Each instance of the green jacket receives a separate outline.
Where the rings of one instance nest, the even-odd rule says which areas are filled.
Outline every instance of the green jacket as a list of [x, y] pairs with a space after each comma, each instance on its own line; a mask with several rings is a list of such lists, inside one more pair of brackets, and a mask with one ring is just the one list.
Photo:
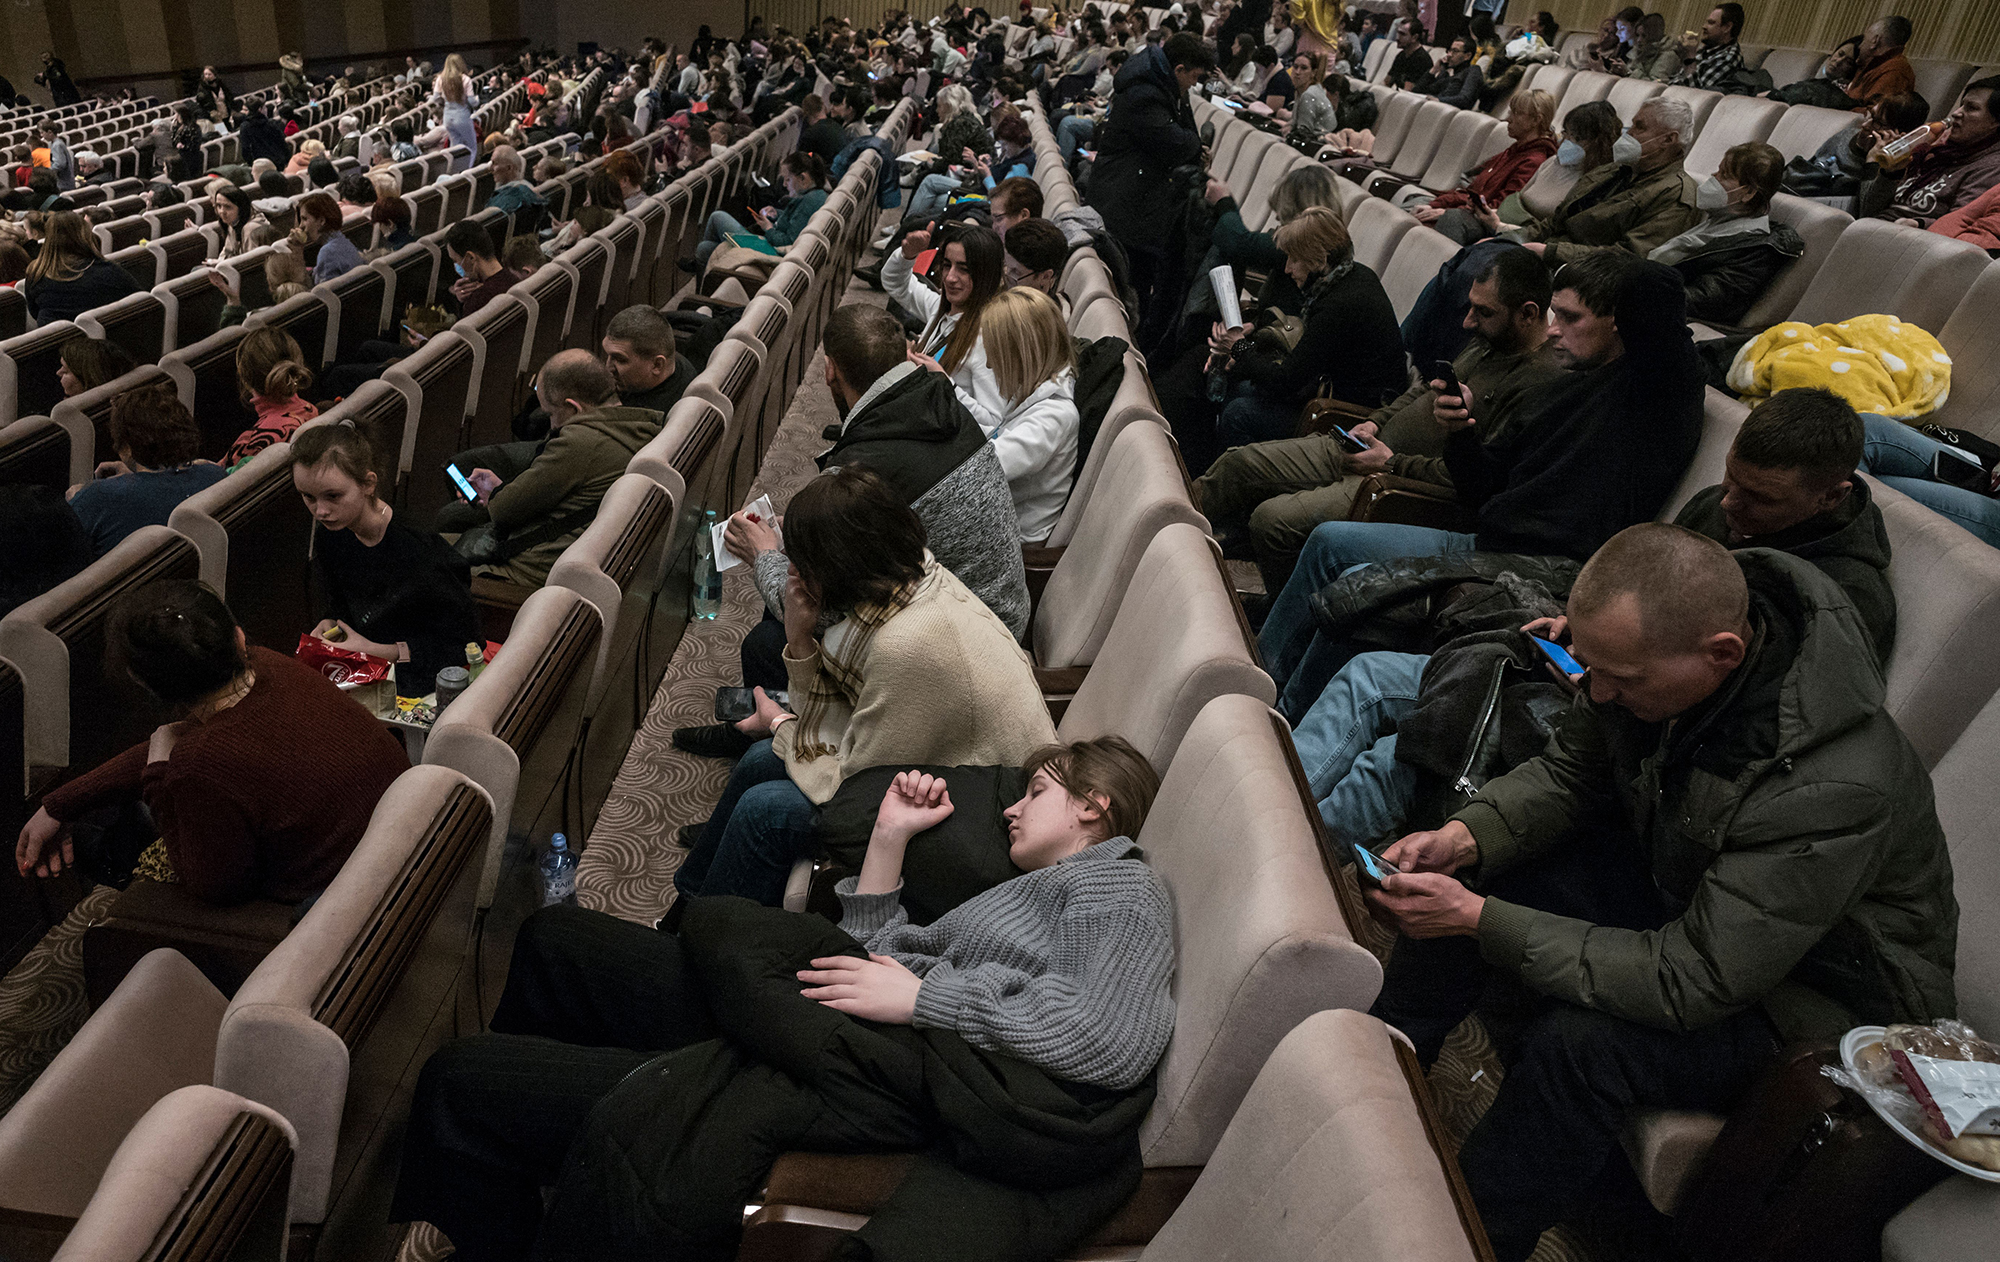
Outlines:
[[1949, 860], [1926, 768], [1883, 707], [1884, 682], [1865, 628], [1842, 589], [1807, 561], [1762, 548], [1735, 552], [1750, 584], [1755, 635], [1750, 656], [1709, 700], [1666, 725], [1643, 724], [1620, 706], [1582, 706], [1566, 715], [1543, 754], [1492, 782], [1457, 817], [1478, 839], [1480, 881], [1547, 850], [1595, 810], [1619, 815], [1649, 855], [1654, 883], [1678, 916], [1654, 931], [1605, 928], [1488, 897], [1477, 931], [1482, 955], [1541, 993], [1655, 1028], [1690, 1031], [1760, 1003], [1785, 1040], [1829, 1038], [1859, 1023], [1925, 1021], [1953, 1015], [1957, 912]]
[[601, 498], [624, 472], [632, 456], [661, 431], [663, 415], [646, 409], [617, 406], [580, 414], [556, 430], [528, 469], [499, 488], [487, 506], [495, 532], [503, 537], [522, 534], [548, 524], [569, 522], [559, 534], [526, 548], [498, 568], [506, 580], [523, 586], [541, 586], [559, 553], [587, 527]]
[[1686, 173], [1681, 162], [1677, 161], [1643, 176], [1626, 166], [1608, 162], [1582, 175], [1547, 220], [1523, 234], [1525, 240], [1546, 242], [1544, 259], [1551, 271], [1592, 248], [1621, 247], [1643, 259], [1660, 245], [1694, 226], [1702, 216], [1695, 203], [1697, 181]]
[[[1555, 378], [1565, 371], [1547, 344], [1533, 352], [1499, 353], [1482, 337], [1475, 333], [1454, 361], [1454, 373], [1472, 388], [1483, 441], [1492, 442], [1509, 433], [1519, 412], [1518, 402], [1528, 390]], [[1429, 385], [1430, 371], [1424, 368], [1403, 395], [1374, 414], [1379, 436], [1393, 451], [1386, 473], [1450, 488], [1454, 481], [1443, 455], [1446, 434], [1436, 423], [1432, 409], [1434, 394]]]

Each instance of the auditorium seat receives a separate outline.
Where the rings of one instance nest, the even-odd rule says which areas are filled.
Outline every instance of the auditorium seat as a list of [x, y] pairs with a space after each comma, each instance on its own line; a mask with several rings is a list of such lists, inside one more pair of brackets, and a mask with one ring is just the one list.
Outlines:
[[1846, 227], [1788, 318], [1817, 326], [1875, 312], [1894, 315], [1936, 335], [1989, 265], [1988, 255], [1975, 244], [1875, 219], [1863, 219]]
[[1742, 319], [1744, 328], [1760, 329], [1788, 318], [1832, 254], [1840, 238], [1853, 222], [1850, 214], [1819, 202], [1780, 193], [1773, 199], [1769, 214], [1772, 222], [1790, 225], [1804, 241], [1805, 253], [1776, 276]]
[[244, 321], [245, 328], [275, 327], [283, 329], [295, 339], [305, 357], [305, 366], [316, 374], [337, 357], [340, 328], [326, 297], [317, 289], [309, 289], [274, 305], [249, 312]]
[[1398, 322], [1407, 317], [1424, 290], [1438, 275], [1441, 268], [1460, 252], [1458, 243], [1427, 226], [1417, 225], [1403, 233], [1387, 266], [1380, 271], [1380, 280], [1391, 301]]
[[164, 302], [149, 292], [129, 294], [111, 303], [101, 305], [78, 315], [75, 325], [87, 335], [109, 341], [119, 346], [138, 364], [156, 363], [163, 353], [167, 317]]
[[1407, 181], [1416, 181], [1427, 169], [1444, 142], [1447, 126], [1473, 111], [1462, 111], [1436, 100], [1426, 99], [1419, 106], [1417, 114], [1391, 158], [1383, 154], [1378, 146], [1373, 155], [1379, 165], [1386, 160], [1388, 172]]
[[521, 407], [523, 388], [529, 369], [527, 335], [533, 316], [529, 307], [510, 293], [494, 297], [472, 316], [460, 318], [449, 331], [473, 347], [480, 373], [471, 390], [465, 438], [465, 448], [513, 441], [512, 420]]
[[1404, 236], [1419, 226], [1413, 217], [1380, 199], [1371, 198], [1355, 208], [1349, 219], [1348, 226], [1355, 260], [1380, 275], [1385, 272]]
[[64, 395], [57, 377], [60, 351], [64, 343], [86, 335], [71, 321], [57, 321], [0, 342], [0, 426], [22, 417], [49, 414]]
[[1607, 99], [1614, 88], [1624, 81], [1621, 77], [1599, 72], [1580, 71], [1570, 81], [1558, 99], [1558, 105], [1554, 118], [1554, 128], [1559, 133], [1563, 122], [1571, 111], [1583, 104]]
[[1657, 520], [1671, 522], [1695, 494], [1722, 481], [1727, 455], [1750, 407], [1710, 386], [1705, 390], [1703, 427], [1696, 450], [1686, 470], [1658, 514]]
[[1458, 187], [1465, 179], [1466, 173], [1477, 168], [1509, 146], [1510, 142], [1505, 125], [1475, 110], [1462, 110], [1448, 122], [1445, 135], [1428, 166], [1415, 181], [1424, 188], [1435, 193]]
[[201, 557], [200, 577], [227, 602], [250, 643], [290, 656], [302, 635], [315, 625], [310, 556], [314, 532], [313, 520], [292, 482], [289, 444], [279, 443], [266, 448], [230, 476], [188, 498], [174, 509], [168, 525], [192, 541]]
[[71, 462], [72, 443], [69, 432], [47, 417], [29, 417], [0, 428], [0, 485], [40, 485], [60, 492], [75, 484]]
[[[143, 364], [131, 372], [57, 403], [50, 417], [70, 433], [74, 483], [91, 481], [98, 463], [119, 458], [111, 437], [110, 417], [114, 401], [123, 393], [172, 379], [163, 370], [150, 364]], [[188, 402], [185, 392], [180, 392], [182, 403]]]
[[603, 321], [609, 318], [602, 313], [608, 278], [610, 254], [602, 239], [592, 237], [580, 242], [556, 257], [555, 264], [570, 268], [575, 278], [576, 297], [565, 343], [565, 349], [587, 349], [593, 354], [599, 354]]
[[149, 526], [133, 533], [81, 573], [0, 618], [0, 654], [22, 674], [27, 700], [27, 750], [31, 779], [45, 779], [44, 769], [82, 773], [149, 737], [163, 719], [143, 698], [137, 686], [106, 660], [106, 637], [111, 609], [128, 594], [159, 580], [198, 578], [200, 560], [191, 542], [165, 526]]
[[1660, 95], [1667, 99], [1680, 101], [1689, 107], [1695, 135], [1698, 140], [1710, 116], [1720, 102], [1725, 99], [1720, 93], [1692, 87], [1671, 85], [1664, 88]]
[[1990, 265], [1984, 268], [1949, 318], [1936, 333], [1953, 362], [1950, 396], [1927, 420], [1970, 430], [1990, 439], [2000, 434], [2000, 322], [1994, 319], [2000, 305], [2000, 268]]
[[1377, 167], [1387, 166], [1393, 159], [1404, 138], [1415, 122], [1421, 107], [1429, 99], [1410, 92], [1397, 92], [1380, 106], [1371, 155]]
[[1128, 423], [1116, 437], [1072, 539], [1056, 561], [1037, 602], [1029, 640], [1037, 665], [1049, 668], [1084, 666], [1094, 661], [1116, 615], [1120, 600], [1153, 536], [1169, 522], [1188, 522], [1206, 531], [1207, 523], [1189, 501], [1184, 475], [1170, 436], [1161, 425]]
[[1968, 63], [1943, 59], [1909, 58], [1915, 77], [1915, 91], [1930, 103], [1930, 120], [1944, 119], [1955, 106], [1966, 85], [1973, 80], [1975, 67]]
[[1779, 117], [1766, 140], [1788, 160], [1801, 157], [1810, 158], [1829, 140], [1855, 125], [1860, 116], [1852, 112], [1804, 105], [1793, 105]]
[[393, 504], [400, 504], [407, 446], [415, 441], [408, 397], [389, 382], [378, 379], [364, 383], [354, 392], [321, 413], [318, 419], [307, 424], [332, 423], [350, 423], [368, 438], [375, 463], [379, 496]]
[[227, 296], [210, 282], [207, 271], [199, 271], [168, 280], [154, 287], [151, 292], [165, 307], [165, 327], [163, 335], [163, 356], [207, 337], [218, 329]]
[[493, 813], [477, 886], [477, 907], [490, 908], [497, 894], [510, 824], [523, 811], [518, 827], [531, 826], [540, 810], [539, 794], [554, 784], [554, 778], [529, 780], [523, 793], [524, 769], [532, 762], [558, 773], [567, 761], [582, 719], [584, 692], [596, 663], [602, 622], [596, 609], [572, 589], [546, 586], [529, 595], [516, 612], [505, 645], [474, 681], [437, 719], [424, 745], [424, 765], [452, 768], [482, 787], [492, 801]]
[[1062, 514], [1045, 543], [1051, 548], [1066, 545], [1074, 538], [1084, 510], [1119, 434], [1126, 425], [1141, 420], [1149, 421], [1166, 431], [1169, 425], [1160, 413], [1143, 360], [1136, 351], [1128, 348], [1124, 360], [1124, 375], [1073, 483]]
[[433, 336], [411, 354], [383, 370], [380, 381], [403, 394], [409, 411], [399, 467], [402, 481], [397, 504], [417, 522], [432, 522], [438, 510], [460, 498], [444, 469], [454, 455], [466, 449], [467, 403], [480, 376], [475, 345], [450, 330]]
[[105, 260], [125, 271], [135, 286], [142, 291], [150, 289], [159, 282], [159, 260], [148, 244], [139, 243], [105, 255]]
[[331, 359], [354, 355], [364, 341], [382, 338], [388, 329], [392, 292], [388, 277], [381, 271], [368, 267], [356, 267], [338, 277], [314, 287], [314, 291], [331, 310], [333, 323], [328, 338], [332, 350]]
[[1759, 67], [1769, 75], [1774, 86], [1781, 88], [1816, 76], [1826, 59], [1826, 53], [1816, 49], [1789, 47], [1775, 47], [1768, 52]]
[[736, 457], [746, 433], [746, 421], [755, 422], [750, 413], [762, 372], [762, 354], [756, 344], [740, 339], [725, 339], [715, 350], [702, 372], [688, 385], [685, 397], [705, 398], [728, 416], [728, 428], [722, 442], [724, 486], [720, 489], [721, 503], [740, 504], [755, 469], [745, 467]]
[[431, 301], [437, 285], [441, 253], [434, 247], [418, 241], [370, 264], [372, 268], [384, 274], [385, 283], [393, 283], [393, 295], [390, 301], [390, 328], [394, 329], [403, 320], [408, 307], [428, 305]]
[[[1380, 964], [1347, 934], [1311, 828], [1290, 782], [1281, 735], [1266, 704], [1236, 693], [1212, 700], [1188, 729], [1136, 841], [1172, 893], [1178, 955], [1174, 979], [1175, 1031], [1155, 1074], [1156, 1098], [1138, 1139], [1146, 1171], [1133, 1202], [1088, 1243], [1097, 1247], [1134, 1246], [1150, 1239], [1213, 1155], [1226, 1127], [1273, 1049], [1298, 1022], [1326, 1008], [1366, 1009], [1380, 987]], [[823, 1256], [837, 1237], [862, 1225], [908, 1168], [905, 1159], [795, 1153], [782, 1156], [771, 1171], [763, 1206], [746, 1221], [742, 1259]]]
[[201, 432], [200, 458], [219, 460], [242, 432], [257, 423], [254, 412], [241, 400], [235, 364], [236, 353], [247, 331], [242, 325], [225, 328], [163, 356], [159, 367], [174, 380], [182, 399], [188, 405]]
[[1716, 103], [1688, 150], [1683, 164], [1686, 171], [1697, 179], [1714, 174], [1726, 150], [1743, 143], [1766, 140], [1790, 108], [1778, 101], [1745, 96], [1726, 96]]
[[16, 286], [0, 289], [0, 342], [19, 336], [28, 331], [28, 311], [25, 297]]
[[1096, 661], [1050, 705], [1059, 720], [1057, 739], [1067, 743], [1115, 733], [1131, 741], [1163, 775], [1189, 726], [1213, 698], [1237, 692], [1271, 705], [1276, 695], [1274, 684], [1254, 659], [1253, 639], [1226, 576], [1216, 544], [1191, 523], [1171, 521], [1152, 538], [1126, 588]]
[[1488, 1255], [1483, 1229], [1458, 1180], [1455, 1155], [1441, 1146], [1442, 1127], [1415, 1059], [1396, 1030], [1352, 1009], [1310, 1015], [1281, 1041], [1263, 1065], [1192, 1190], [1140, 1255], [1144, 1262], [1234, 1262], [1282, 1258], [1303, 1262], [1470, 1262]]
[[1617, 112], [1621, 121], [1629, 127], [1638, 109], [1648, 101], [1661, 95], [1666, 86], [1654, 80], [1632, 79], [1620, 79], [1610, 90], [1604, 98]]

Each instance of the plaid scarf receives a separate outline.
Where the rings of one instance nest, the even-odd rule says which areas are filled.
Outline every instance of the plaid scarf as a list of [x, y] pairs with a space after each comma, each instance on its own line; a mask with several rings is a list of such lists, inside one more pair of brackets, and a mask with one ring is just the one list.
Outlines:
[[858, 702], [864, 681], [861, 669], [878, 631], [893, 617], [940, 583], [943, 570], [926, 550], [923, 577], [903, 586], [886, 602], [860, 604], [821, 636], [819, 672], [799, 704], [793, 755], [801, 764], [824, 756], [838, 754], [840, 740]]

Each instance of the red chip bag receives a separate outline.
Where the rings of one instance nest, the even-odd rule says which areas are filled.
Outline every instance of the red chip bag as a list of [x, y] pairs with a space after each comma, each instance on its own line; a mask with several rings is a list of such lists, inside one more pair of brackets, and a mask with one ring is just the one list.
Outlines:
[[359, 685], [379, 682], [389, 677], [393, 663], [376, 657], [329, 643], [312, 634], [301, 634], [295, 656], [297, 660], [319, 672], [337, 685]]

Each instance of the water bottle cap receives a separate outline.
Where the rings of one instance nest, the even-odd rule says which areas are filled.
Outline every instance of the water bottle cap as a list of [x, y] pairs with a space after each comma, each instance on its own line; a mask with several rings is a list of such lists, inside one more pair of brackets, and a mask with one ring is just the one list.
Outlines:
[[564, 835], [560, 833], [555, 833], [552, 837], [551, 845], [552, 849], [560, 851], [566, 849], [566, 839]]

